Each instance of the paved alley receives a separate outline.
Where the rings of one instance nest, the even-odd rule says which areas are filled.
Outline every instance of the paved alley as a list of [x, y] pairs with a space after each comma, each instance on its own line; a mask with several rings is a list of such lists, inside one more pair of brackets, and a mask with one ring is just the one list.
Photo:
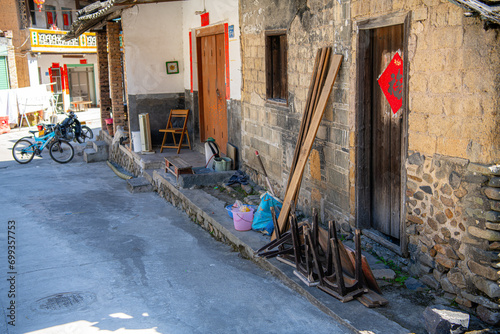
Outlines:
[[81, 155], [76, 155], [73, 161], [65, 165], [54, 163], [47, 153], [26, 165], [20, 165], [12, 159], [10, 149], [21, 132], [0, 135], [0, 188], [2, 192], [0, 202], [0, 268], [2, 280], [0, 286], [0, 305], [3, 312], [0, 333], [274, 333], [351, 333], [348, 329], [336, 323], [303, 298], [251, 262], [243, 259], [228, 246], [216, 241], [188, 218], [186, 214], [173, 207], [153, 192], [132, 194], [126, 190], [126, 182], [115, 175], [105, 163], [85, 164]]

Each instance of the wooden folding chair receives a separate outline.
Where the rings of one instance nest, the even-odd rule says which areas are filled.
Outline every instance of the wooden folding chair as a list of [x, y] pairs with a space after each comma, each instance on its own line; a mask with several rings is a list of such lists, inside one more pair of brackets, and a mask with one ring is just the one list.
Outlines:
[[[164, 135], [160, 151], [161, 154], [164, 148], [177, 148], [177, 153], [178, 155], [182, 147], [189, 147], [191, 150], [191, 146], [188, 132], [187, 131], [187, 123], [189, 114], [189, 110], [171, 110], [168, 120], [167, 125], [165, 129], [160, 129], [159, 132], [163, 132]], [[181, 127], [173, 127], [173, 121], [176, 119], [184, 119], [183, 126]], [[168, 133], [171, 133], [173, 138], [173, 145], [165, 145], [167, 138]], [[188, 144], [182, 144], [184, 136], [186, 136]], [[180, 134], [180, 138], [178, 142], [176, 140], [175, 134]]]

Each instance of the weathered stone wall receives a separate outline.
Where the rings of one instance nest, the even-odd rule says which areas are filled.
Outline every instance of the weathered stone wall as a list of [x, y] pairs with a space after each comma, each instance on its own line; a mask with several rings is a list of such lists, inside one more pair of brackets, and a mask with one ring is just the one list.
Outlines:
[[[499, 250], [499, 236], [498, 173], [486, 168], [500, 161], [498, 116], [500, 69], [499, 55], [500, 35], [497, 29], [487, 29], [479, 18], [465, 17], [463, 9], [445, 0], [375, 1], [353, 0], [351, 11], [353, 22], [392, 14], [410, 13], [408, 44], [409, 72], [408, 143], [409, 152], [406, 161], [406, 197], [407, 215], [406, 232], [410, 257], [409, 269], [431, 287], [443, 289], [448, 297], [490, 324], [500, 323]], [[352, 94], [350, 102], [351, 118], [350, 126], [351, 167], [355, 164], [356, 129], [354, 121], [356, 96]], [[352, 33], [353, 56], [356, 52], [357, 34]], [[352, 193], [355, 188], [354, 167], [350, 175]], [[353, 61], [350, 73], [355, 73], [356, 65]], [[350, 203], [354, 208], [354, 195]], [[356, 85], [354, 77], [352, 87]]]
[[[344, 60], [329, 102], [304, 174], [300, 193], [299, 206], [308, 212], [312, 207], [319, 208], [322, 222], [335, 218], [338, 222], [346, 221], [349, 214], [348, 172], [349, 164], [348, 141], [348, 107], [349, 81], [348, 77], [350, 40], [349, 1], [344, 1], [340, 4], [336, 1], [262, 1], [256, 4], [252, 1], [243, 0], [241, 4], [241, 21], [243, 60], [242, 123], [242, 160], [255, 180], [265, 186], [264, 179], [254, 153], [258, 149], [275, 190], [283, 198], [287, 181], [314, 66], [317, 50], [326, 46], [332, 47], [332, 52], [344, 54]], [[288, 44], [288, 105], [279, 105], [266, 101], [265, 30], [286, 29]]]
[[471, 163], [466, 159], [448, 157], [439, 155], [427, 156], [414, 153], [409, 156], [407, 164], [408, 178], [407, 198], [408, 214], [407, 231], [411, 256], [410, 272], [421, 277], [424, 282], [435, 289], [443, 289], [451, 300], [454, 300], [463, 307], [476, 312], [484, 321], [494, 324], [500, 322], [500, 305], [498, 301], [500, 294], [499, 256], [500, 244], [500, 168], [494, 165], [491, 170], [487, 166]]

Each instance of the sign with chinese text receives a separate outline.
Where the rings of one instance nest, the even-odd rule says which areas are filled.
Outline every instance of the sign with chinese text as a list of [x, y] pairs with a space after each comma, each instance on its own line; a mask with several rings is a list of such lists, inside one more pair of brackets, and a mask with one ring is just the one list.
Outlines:
[[396, 53], [389, 64], [385, 70], [378, 79], [378, 82], [383, 92], [389, 103], [394, 114], [396, 114], [402, 106], [403, 88], [403, 62], [399, 54], [400, 53]]
[[208, 13], [201, 14], [201, 25], [202, 27], [205, 26], [209, 25], [209, 13], [207, 12]]
[[43, 29], [30, 29], [31, 43], [31, 51], [34, 52], [69, 53], [96, 53], [96, 38], [95, 33], [83, 33], [80, 37], [66, 41], [60, 39], [68, 32], [64, 31], [58, 31]]

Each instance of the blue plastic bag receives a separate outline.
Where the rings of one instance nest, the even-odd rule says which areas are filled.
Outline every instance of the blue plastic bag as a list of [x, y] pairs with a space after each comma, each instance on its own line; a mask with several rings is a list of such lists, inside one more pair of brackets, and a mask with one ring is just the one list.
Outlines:
[[261, 197], [261, 201], [257, 210], [254, 215], [252, 226], [252, 230], [260, 231], [266, 235], [270, 235], [273, 233], [274, 227], [272, 216], [270, 208], [274, 205], [276, 215], [278, 218], [282, 207], [282, 203], [267, 192]]

